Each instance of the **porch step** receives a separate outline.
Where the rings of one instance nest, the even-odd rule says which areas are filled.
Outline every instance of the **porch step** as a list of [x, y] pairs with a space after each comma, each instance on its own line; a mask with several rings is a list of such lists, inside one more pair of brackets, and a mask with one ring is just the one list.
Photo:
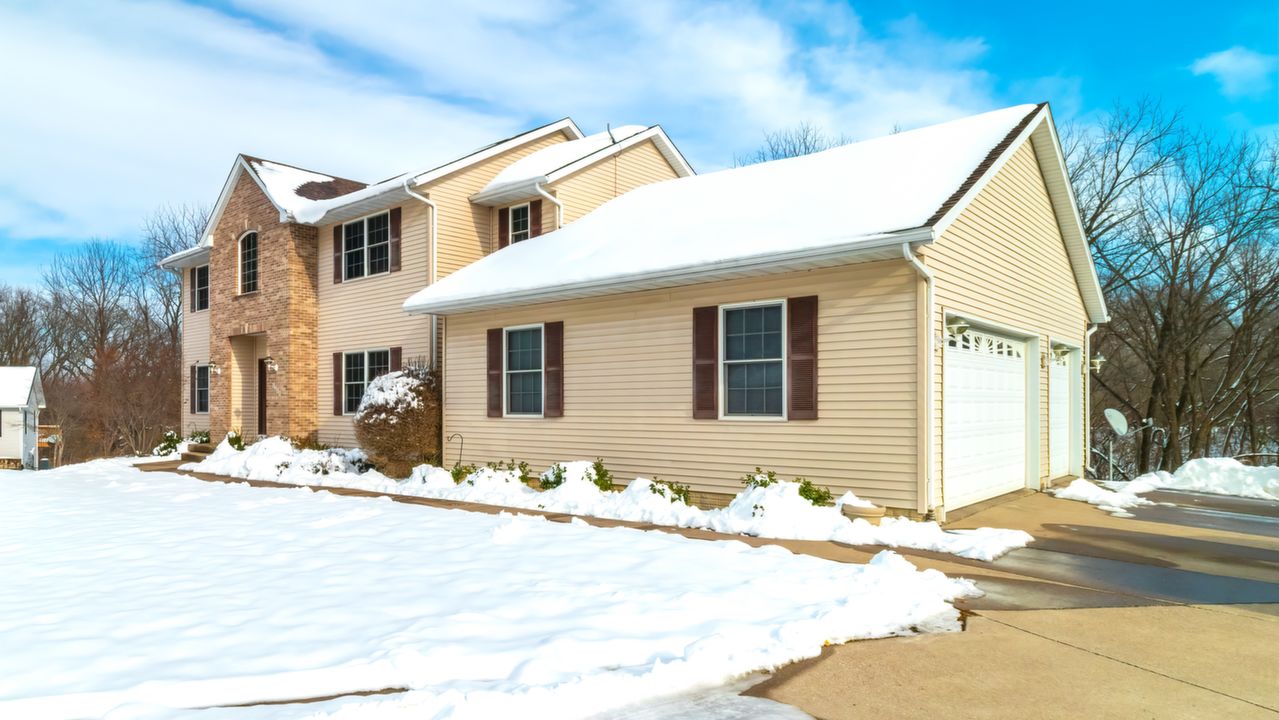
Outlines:
[[208, 453], [203, 453], [183, 452], [180, 456], [183, 462], [201, 462], [208, 457]]
[[188, 452], [196, 454], [205, 454], [203, 455], [211, 454], [215, 449], [215, 445], [200, 443], [198, 444], [192, 444], [188, 445]]

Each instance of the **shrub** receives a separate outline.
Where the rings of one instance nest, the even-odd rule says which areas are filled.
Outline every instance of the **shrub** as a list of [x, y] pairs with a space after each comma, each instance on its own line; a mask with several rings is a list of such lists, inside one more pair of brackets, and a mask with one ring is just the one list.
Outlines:
[[381, 375], [370, 382], [354, 418], [356, 438], [374, 464], [391, 477], [407, 477], [415, 466], [439, 461], [441, 420], [440, 386], [437, 374], [419, 361], [402, 370]]
[[598, 458], [592, 465], [591, 477], [588, 478], [603, 492], [611, 492], [613, 489], [613, 478], [612, 474], [604, 465], [602, 458]]
[[764, 471], [761, 467], [757, 466], [754, 473], [744, 476], [742, 480], [747, 489], [759, 487], [767, 487], [777, 482], [776, 474], [773, 470]]
[[545, 475], [541, 479], [541, 486], [543, 490], [549, 490], [558, 487], [564, 483], [566, 478], [566, 468], [560, 463], [556, 463], [550, 467]]
[[176, 452], [178, 444], [182, 440], [176, 431], [170, 430], [163, 434], [160, 444], [154, 448], [152, 454], [156, 456], [165, 456]]
[[479, 469], [473, 464], [468, 464], [464, 465], [459, 463], [454, 465], [450, 472], [455, 483], [459, 484], [464, 481], [467, 477]]
[[689, 486], [670, 481], [664, 480], [654, 477], [649, 489], [654, 494], [661, 495], [671, 502], [680, 501], [686, 504], [689, 504], [689, 494], [690, 490]]
[[241, 433], [237, 430], [233, 429], [227, 433], [225, 439], [233, 448], [239, 451], [243, 451], [245, 448], [245, 444]]

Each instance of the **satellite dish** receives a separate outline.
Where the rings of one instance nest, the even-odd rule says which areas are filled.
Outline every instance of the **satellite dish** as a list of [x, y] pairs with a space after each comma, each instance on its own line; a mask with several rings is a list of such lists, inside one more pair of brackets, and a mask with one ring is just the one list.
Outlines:
[[1104, 415], [1114, 432], [1118, 435], [1123, 436], [1127, 434], [1129, 429], [1128, 423], [1124, 415], [1119, 411], [1112, 408], [1104, 409]]

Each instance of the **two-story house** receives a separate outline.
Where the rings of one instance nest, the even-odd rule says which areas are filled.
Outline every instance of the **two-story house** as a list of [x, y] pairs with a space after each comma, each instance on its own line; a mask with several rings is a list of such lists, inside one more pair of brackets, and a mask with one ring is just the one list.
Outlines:
[[346, 445], [354, 444], [352, 417], [370, 379], [409, 362], [438, 363], [443, 329], [440, 318], [403, 313], [402, 304], [412, 294], [486, 255], [572, 222], [609, 200], [643, 185], [694, 173], [660, 126], [628, 126], [586, 136], [567, 118], [492, 144], [437, 167], [368, 184], [246, 155], [237, 156], [199, 244], [162, 260], [161, 266], [182, 275], [184, 293], [183, 354], [188, 378], [183, 400], [182, 431], [209, 430], [215, 438], [233, 429], [247, 436], [280, 435]]

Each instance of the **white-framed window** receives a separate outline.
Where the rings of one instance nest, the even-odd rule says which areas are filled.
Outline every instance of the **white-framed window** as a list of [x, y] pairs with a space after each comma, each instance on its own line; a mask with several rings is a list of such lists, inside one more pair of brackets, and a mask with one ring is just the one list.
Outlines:
[[257, 232], [248, 232], [239, 239], [239, 294], [248, 294], [258, 291], [259, 245]]
[[390, 272], [390, 212], [384, 212], [343, 224], [343, 276], [345, 280], [386, 273]]
[[192, 270], [192, 282], [193, 286], [192, 293], [193, 305], [192, 310], [199, 311], [207, 310], [209, 306], [209, 265], [203, 265], [197, 267]]
[[206, 365], [197, 365], [195, 369], [195, 387], [194, 406], [191, 411], [196, 414], [207, 414], [209, 411], [209, 367]]
[[348, 415], [354, 414], [358, 409], [368, 384], [371, 380], [390, 371], [390, 349], [380, 349], [343, 353], [343, 412]]
[[504, 328], [503, 367], [503, 378], [504, 414], [510, 416], [542, 417], [545, 401], [544, 388], [544, 328], [542, 324]]
[[786, 405], [786, 313], [784, 300], [720, 306], [720, 340], [721, 416], [728, 418], [784, 418]]
[[527, 240], [530, 236], [530, 204], [525, 204], [511, 207], [510, 212], [509, 243], [513, 244], [520, 241]]

